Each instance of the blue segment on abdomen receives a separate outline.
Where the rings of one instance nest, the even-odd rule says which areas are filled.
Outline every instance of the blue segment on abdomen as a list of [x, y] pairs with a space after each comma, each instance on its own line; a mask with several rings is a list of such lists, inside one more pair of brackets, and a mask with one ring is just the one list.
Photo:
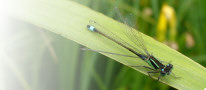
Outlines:
[[93, 26], [91, 26], [88, 28], [89, 30], [94, 32], [95, 27]]

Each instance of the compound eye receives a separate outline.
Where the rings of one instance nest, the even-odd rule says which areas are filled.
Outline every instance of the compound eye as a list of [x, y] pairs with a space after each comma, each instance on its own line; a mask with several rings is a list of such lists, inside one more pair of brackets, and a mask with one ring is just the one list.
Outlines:
[[167, 64], [168, 67], [173, 67], [173, 65], [171, 64]]

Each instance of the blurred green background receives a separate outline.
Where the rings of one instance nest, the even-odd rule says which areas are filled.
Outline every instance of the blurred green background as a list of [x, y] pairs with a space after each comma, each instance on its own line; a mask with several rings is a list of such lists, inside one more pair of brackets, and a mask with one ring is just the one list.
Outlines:
[[[11, 26], [7, 30], [4, 37], [9, 36], [7, 42], [3, 44], [6, 50], [8, 55], [3, 57], [9, 60], [1, 62], [4, 63], [8, 63], [3, 67], [10, 68], [6, 72], [10, 74], [5, 78], [7, 82], [1, 82], [7, 85], [1, 85], [2, 90], [11, 90], [16, 89], [21, 90], [148, 90], [152, 89], [159, 90], [168, 90], [173, 88], [159, 82], [153, 80], [147, 76], [140, 73], [98, 53], [89, 51], [85, 51], [79, 50], [84, 47], [76, 43], [65, 38], [43, 29], [27, 23], [12, 18], [8, 18]], [[204, 66], [206, 66], [206, 50], [205, 43], [206, 39], [204, 35], [206, 35], [206, 11], [204, 10], [206, 7], [206, 1], [202, 0], [75, 0], [75, 1], [96, 11], [113, 18], [113, 9], [116, 5], [121, 11], [125, 15], [132, 13], [134, 15], [135, 19], [136, 28], [140, 31], [170, 46]], [[11, 59], [15, 59], [15, 61], [8, 61]], [[164, 12], [165, 8], [168, 12]], [[15, 85], [12, 87], [8, 86], [10, 85]], [[17, 51], [23, 52], [21, 54]]]

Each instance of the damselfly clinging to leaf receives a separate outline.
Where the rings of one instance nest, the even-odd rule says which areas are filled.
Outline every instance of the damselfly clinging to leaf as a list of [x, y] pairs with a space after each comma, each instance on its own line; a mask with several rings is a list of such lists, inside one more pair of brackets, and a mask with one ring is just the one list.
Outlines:
[[[151, 77], [150, 73], [160, 73], [158, 80], [162, 77], [160, 76], [170, 75], [171, 72], [173, 68], [173, 66], [174, 65], [170, 64], [165, 65], [156, 58], [151, 54], [148, 51], [144, 43], [144, 41], [140, 33], [136, 33], [136, 31], [129, 26], [129, 22], [131, 24], [128, 19], [129, 18], [123, 18], [123, 17], [119, 11], [118, 8], [114, 8], [116, 9], [114, 10], [117, 18], [119, 18], [120, 21], [124, 23], [125, 31], [126, 31], [125, 34], [135, 45], [136, 46], [133, 46], [128, 43], [113, 33], [105, 29], [103, 26], [92, 20], [88, 21], [91, 23], [88, 25], [87, 26], [88, 30], [92, 31], [93, 32], [97, 33], [111, 40], [121, 46], [125, 48], [134, 54], [139, 58], [140, 58], [145, 61], [145, 62], [149, 64], [150, 67], [146, 66], [131, 66], [134, 67], [143, 67], [152, 70], [152, 71], [147, 72], [150, 77]], [[110, 54], [123, 56], [128, 57], [136, 57], [134, 56], [125, 55], [114, 53], [98, 50], [92, 50], [93, 51], [105, 53]], [[134, 47], [138, 47], [142, 49], [143, 50], [140, 50]], [[91, 50], [92, 49], [85, 49], [87, 50]]]

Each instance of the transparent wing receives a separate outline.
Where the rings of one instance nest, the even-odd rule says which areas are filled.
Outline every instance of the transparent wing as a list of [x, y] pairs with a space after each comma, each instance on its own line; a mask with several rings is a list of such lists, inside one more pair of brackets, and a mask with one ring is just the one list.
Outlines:
[[133, 51], [135, 51], [135, 53], [142, 54], [144, 54], [142, 52], [131, 45], [126, 42], [116, 35], [111, 32], [107, 29], [102, 26], [96, 22], [92, 20], [89, 21], [91, 25], [95, 27], [97, 29], [96, 32], [113, 41], [125, 48], [132, 52]]
[[125, 29], [125, 35], [138, 47], [142, 49], [143, 49], [143, 50], [145, 53], [146, 54], [149, 56], [150, 55], [145, 45], [145, 43], [140, 32], [139, 31], [135, 32], [133, 28], [129, 26], [134, 26], [134, 22], [131, 21], [134, 21], [133, 17], [131, 16], [133, 15], [131, 15], [126, 18], [124, 18], [117, 7], [114, 8], [115, 13], [115, 17], [118, 18], [119, 21], [124, 23], [124, 26], [123, 26]]
[[[127, 37], [129, 37], [136, 45], [137, 46], [138, 46], [143, 49], [146, 54], [149, 55], [150, 55], [145, 45], [145, 43], [142, 37], [142, 35], [139, 31], [135, 32], [135, 30], [127, 24], [127, 26], [125, 30], [125, 31], [127, 34], [126, 33]], [[126, 26], [126, 23], [130, 23], [128, 22], [131, 21], [132, 17], [130, 18], [125, 18], [125, 22], [124, 22]]]

